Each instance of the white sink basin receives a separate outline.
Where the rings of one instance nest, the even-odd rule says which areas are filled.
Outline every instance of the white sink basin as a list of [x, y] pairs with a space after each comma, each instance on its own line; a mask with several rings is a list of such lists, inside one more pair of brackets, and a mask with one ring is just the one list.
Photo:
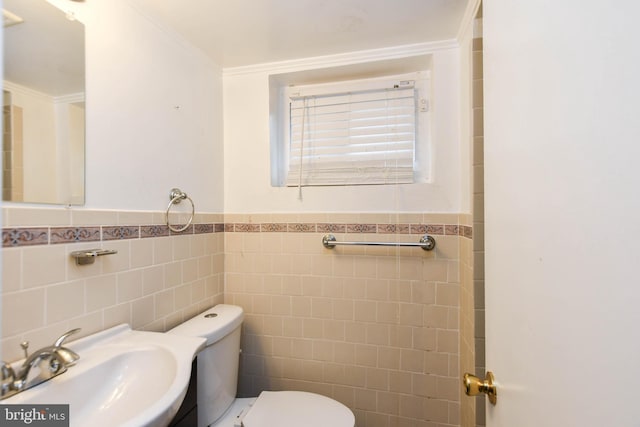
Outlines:
[[80, 355], [80, 360], [61, 375], [2, 401], [3, 404], [70, 404], [70, 426], [75, 427], [117, 427], [167, 426], [177, 411], [184, 398], [189, 381], [192, 361], [195, 355], [204, 345], [205, 338], [186, 337], [161, 333], [134, 331], [127, 325], [121, 325], [65, 345]]

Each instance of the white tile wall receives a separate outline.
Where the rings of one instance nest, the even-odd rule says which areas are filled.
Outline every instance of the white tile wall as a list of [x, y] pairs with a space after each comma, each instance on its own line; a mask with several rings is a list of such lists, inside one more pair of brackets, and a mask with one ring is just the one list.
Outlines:
[[[464, 331], [461, 327], [461, 279], [469, 277], [470, 259], [462, 248], [471, 247], [470, 240], [456, 235], [437, 235], [437, 250], [427, 253], [415, 248], [396, 249], [363, 247], [328, 250], [321, 246], [322, 233], [310, 232], [233, 232], [3, 248], [2, 331], [2, 359], [13, 360], [22, 357], [19, 342], [29, 340], [34, 348], [49, 344], [53, 338], [71, 328], [82, 327], [83, 336], [124, 322], [136, 329], [165, 331], [208, 307], [224, 301], [240, 305], [246, 310], [241, 371], [241, 394], [254, 395], [264, 389], [296, 389], [323, 393], [348, 405], [356, 414], [358, 426], [385, 427], [400, 425], [457, 426], [460, 422], [460, 354]], [[199, 215], [201, 223], [259, 224], [264, 223], [301, 224], [330, 223], [355, 224], [460, 224], [461, 217], [454, 214], [278, 214], [238, 215]], [[54, 224], [73, 226], [162, 224], [161, 213], [96, 211], [53, 211]], [[46, 211], [5, 208], [4, 227], [29, 226], [48, 226]], [[119, 250], [117, 254], [98, 258], [94, 265], [78, 266], [68, 255], [72, 251], [93, 246]], [[341, 233], [339, 240], [415, 240], [415, 235]]]
[[[87, 335], [120, 323], [130, 323], [134, 328], [164, 331], [189, 318], [208, 307], [223, 302], [223, 233], [209, 233], [125, 240], [15, 247], [4, 247], [2, 255], [2, 360], [15, 360], [24, 356], [18, 342], [26, 340], [35, 348], [50, 344], [53, 338], [69, 329], [81, 326], [82, 332], [78, 336]], [[5, 208], [3, 210], [5, 227], [117, 225], [147, 225], [162, 215], [149, 212], [92, 211], [36, 208]], [[118, 254], [100, 257], [92, 265], [78, 266], [69, 255], [73, 250], [101, 247], [118, 250]], [[222, 215], [200, 215], [198, 219], [222, 223]]]

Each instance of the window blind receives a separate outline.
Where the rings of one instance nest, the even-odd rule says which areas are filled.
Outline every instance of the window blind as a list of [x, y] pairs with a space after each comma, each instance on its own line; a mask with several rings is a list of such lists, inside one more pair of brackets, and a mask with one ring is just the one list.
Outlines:
[[393, 87], [309, 96], [290, 96], [289, 157], [289, 167], [287, 182], [289, 186], [413, 183], [416, 125], [416, 95], [412, 82], [401, 82]]

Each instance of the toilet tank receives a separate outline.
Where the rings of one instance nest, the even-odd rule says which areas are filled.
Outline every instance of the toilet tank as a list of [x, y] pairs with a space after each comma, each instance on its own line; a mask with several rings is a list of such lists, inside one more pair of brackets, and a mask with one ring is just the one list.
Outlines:
[[198, 427], [208, 426], [217, 420], [228, 408], [233, 402], [236, 396], [237, 388], [240, 345], [240, 332], [244, 314], [241, 307], [232, 305], [220, 304], [184, 322], [167, 333], [206, 338], [205, 348], [197, 355], [197, 389]]

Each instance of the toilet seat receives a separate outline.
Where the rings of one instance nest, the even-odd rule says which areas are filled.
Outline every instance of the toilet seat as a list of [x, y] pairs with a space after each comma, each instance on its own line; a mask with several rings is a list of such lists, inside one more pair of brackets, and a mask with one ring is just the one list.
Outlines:
[[332, 399], [318, 394], [298, 391], [279, 391], [275, 392], [265, 391], [258, 397], [242, 420], [242, 426], [247, 427], [325, 427], [329, 426], [336, 427], [355, 427], [355, 418], [352, 412], [344, 405]]

